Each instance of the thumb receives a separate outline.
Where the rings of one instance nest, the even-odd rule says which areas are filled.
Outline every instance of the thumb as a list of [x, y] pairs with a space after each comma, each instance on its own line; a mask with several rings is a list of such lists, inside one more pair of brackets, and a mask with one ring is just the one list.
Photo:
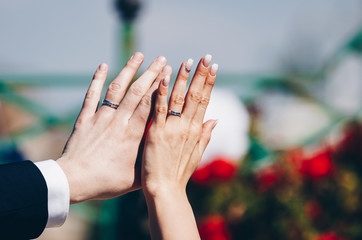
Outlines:
[[200, 140], [199, 145], [201, 154], [202, 153], [205, 151], [205, 150], [211, 138], [211, 135], [212, 131], [215, 127], [218, 121], [216, 120], [209, 120], [203, 124], [202, 134]]

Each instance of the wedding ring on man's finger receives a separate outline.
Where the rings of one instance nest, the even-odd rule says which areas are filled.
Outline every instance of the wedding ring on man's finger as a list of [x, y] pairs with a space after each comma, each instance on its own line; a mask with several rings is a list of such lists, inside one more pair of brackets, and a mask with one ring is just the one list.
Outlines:
[[175, 110], [170, 110], [169, 112], [169, 116], [170, 115], [181, 117], [181, 112], [173, 111]]
[[120, 104], [116, 104], [109, 101], [105, 99], [102, 101], [102, 105], [108, 106], [114, 109], [117, 109], [119, 105]]

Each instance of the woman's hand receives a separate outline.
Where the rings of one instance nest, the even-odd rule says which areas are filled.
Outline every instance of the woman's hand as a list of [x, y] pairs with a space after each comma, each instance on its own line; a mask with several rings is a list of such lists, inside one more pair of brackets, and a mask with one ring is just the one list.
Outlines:
[[157, 89], [159, 82], [166, 76], [161, 70], [170, 71], [170, 67], [166, 67], [166, 58], [158, 57], [140, 77], [136, 80], [125, 95], [128, 86], [144, 59], [142, 53], [135, 53], [112, 83], [110, 84], [106, 93], [105, 100], [115, 104], [119, 104], [118, 108], [111, 104], [98, 107], [102, 88], [106, 79], [108, 68], [106, 64], [101, 64], [95, 73], [91, 84], [86, 95], [81, 111], [75, 124], [73, 132], [67, 143], [62, 156], [57, 162], [65, 172], [70, 186], [70, 203], [75, 203], [93, 199], [101, 199], [115, 197], [136, 189], [140, 187], [140, 181], [137, 181], [135, 167], [135, 163], [140, 142], [144, 133], [146, 122], [150, 114], [152, 93]]
[[212, 130], [216, 124], [216, 120], [210, 120], [203, 124], [204, 115], [209, 101], [211, 92], [214, 85], [218, 66], [215, 64], [210, 68], [211, 55], [206, 55], [200, 61], [184, 101], [186, 87], [192, 60], [185, 62], [181, 65], [170, 99], [169, 105], [167, 104], [168, 88], [170, 76], [166, 76], [159, 86], [156, 100], [153, 120], [148, 133], [145, 144], [142, 169], [142, 183], [148, 206], [152, 237], [156, 239], [195, 239], [199, 238], [193, 214], [186, 195], [186, 185], [197, 166], [210, 139]]

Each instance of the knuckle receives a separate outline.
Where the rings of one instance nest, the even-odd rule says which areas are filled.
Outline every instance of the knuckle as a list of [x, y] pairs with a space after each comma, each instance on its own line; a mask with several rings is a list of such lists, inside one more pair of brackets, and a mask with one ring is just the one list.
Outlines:
[[113, 92], [117, 92], [121, 90], [122, 89], [122, 85], [118, 82], [113, 81], [109, 86], [108, 89]]
[[190, 130], [188, 129], [184, 129], [183, 131], [182, 129], [181, 135], [180, 135], [183, 140], [188, 140], [190, 136]]
[[[120, 124], [117, 118], [111, 118], [110, 114], [108, 117], [109, 117], [108, 120], [109, 118], [108, 122], [109, 120], [108, 125], [108, 129], [106, 130], [110, 131], [111, 135], [112, 134], [114, 133], [112, 132], [114, 129], [118, 129], [118, 127]], [[104, 122], [105, 120], [105, 118], [103, 118], [99, 120]], [[117, 137], [116, 135], [112, 137]], [[105, 117], [107, 117], [106, 115]], [[112, 119], [109, 119], [110, 118]]]
[[185, 100], [183, 96], [179, 95], [177, 95], [177, 97], [176, 95], [172, 101], [174, 104], [179, 105], [183, 105]]
[[139, 97], [143, 96], [144, 92], [141, 86], [137, 85], [132, 85], [129, 90], [130, 90], [131, 93]]
[[180, 73], [179, 73], [181, 78], [179, 79], [186, 81], [188, 80], [189, 74], [187, 71], [180, 71]]
[[93, 98], [94, 96], [95, 98], [96, 92], [97, 91], [90, 89], [89, 89], [86, 94], [85, 99], [88, 100]]
[[151, 129], [150, 127], [149, 133], [148, 131], [147, 137], [146, 139], [147, 143], [156, 144], [158, 143], [157, 139], [157, 135], [156, 137], [154, 133]]
[[205, 96], [205, 97], [202, 98], [200, 102], [201, 104], [200, 105], [205, 108], [207, 107], [210, 101], [210, 98]]
[[161, 96], [167, 96], [168, 94], [168, 92], [166, 91], [158, 90], [158, 95]]
[[147, 70], [148, 73], [150, 73], [156, 77], [160, 72], [162, 70], [161, 66], [155, 65], [151, 65]]
[[166, 106], [161, 106], [156, 108], [156, 113], [159, 114], [167, 114], [167, 110], [168, 110]]
[[76, 128], [78, 128], [84, 125], [86, 120], [82, 117], [78, 117], [78, 118], [74, 126]]
[[140, 63], [135, 62], [132, 58], [129, 60], [128, 60], [125, 66], [125, 68], [137, 68]]
[[207, 77], [208, 75], [208, 68], [199, 68], [197, 72], [197, 75], [201, 77]]
[[[145, 113], [141, 114], [139, 114], [138, 119], [139, 117], [140, 122], [144, 123], [147, 122], [149, 115]], [[136, 128], [134, 131], [134, 135], [137, 136], [142, 135], [143, 132], [139, 131], [139, 128]]]
[[217, 78], [212, 77], [214, 78], [209, 78], [206, 80], [206, 84], [210, 86], [214, 86], [216, 79]]
[[94, 74], [93, 76], [93, 80], [96, 80], [104, 78], [104, 76], [107, 74], [105, 72], [97, 70]]
[[151, 125], [151, 126], [148, 132], [146, 140], [147, 141], [149, 142], [160, 143], [161, 139], [162, 139], [160, 131], [158, 131], [157, 127], [154, 126], [156, 125]]
[[141, 100], [140, 105], [146, 106], [147, 107], [151, 106], [152, 102], [152, 97], [148, 95], [145, 95]]
[[200, 92], [196, 91], [194, 92], [190, 92], [190, 99], [195, 102], [198, 103], [201, 101], [202, 95]]
[[199, 124], [193, 124], [195, 123], [191, 124], [191, 128], [190, 132], [192, 137], [196, 139], [199, 139], [200, 138], [202, 133], [202, 129]]
[[90, 119], [84, 116], [82, 116], [80, 115], [77, 119], [75, 125], [74, 124], [74, 129], [78, 129], [81, 128], [87, 124], [88, 124]]

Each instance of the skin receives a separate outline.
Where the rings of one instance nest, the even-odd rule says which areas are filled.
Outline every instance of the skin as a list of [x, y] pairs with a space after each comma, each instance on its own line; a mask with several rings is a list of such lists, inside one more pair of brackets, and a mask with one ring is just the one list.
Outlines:
[[[194, 75], [185, 99], [184, 95], [189, 74], [185, 69], [186, 61], [181, 66], [171, 96], [169, 105], [167, 102], [169, 77], [165, 78], [159, 85], [155, 107], [153, 120], [146, 139], [142, 167], [142, 185], [148, 208], [151, 233], [152, 239], [165, 239], [169, 240], [184, 239], [200, 239], [193, 212], [186, 195], [186, 185], [197, 166], [210, 139], [212, 130], [216, 124], [216, 120], [210, 120], [203, 124], [204, 117], [216, 76], [216, 70], [209, 67], [210, 62], [202, 58]], [[170, 109], [182, 113], [181, 117], [167, 114]]]
[[120, 104], [117, 110], [104, 105], [98, 108], [102, 89], [108, 73], [108, 68], [107, 64], [101, 64], [95, 73], [84, 100], [83, 106], [76, 122], [72, 133], [64, 149], [63, 155], [57, 161], [68, 179], [70, 190], [70, 204], [77, 203], [89, 200], [113, 198], [140, 188], [140, 181], [135, 166], [136, 159], [140, 144], [151, 109], [151, 98], [165, 74], [169, 74], [170, 67], [166, 65], [166, 59], [160, 55], [149, 67], [132, 85], [126, 94], [127, 88], [143, 61], [144, 57], [141, 53], [135, 53], [120, 73], [109, 86], [106, 93], [105, 99], [114, 103]]
[[[166, 65], [166, 58], [158, 57], [150, 66], [132, 85], [126, 93], [129, 84], [143, 61], [143, 54], [135, 53], [117, 77], [109, 86], [105, 97], [108, 101], [119, 104], [118, 110], [104, 105], [98, 108], [102, 88], [106, 79], [108, 68], [107, 64], [101, 64], [95, 73], [72, 133], [64, 149], [63, 155], [57, 161], [67, 177], [70, 189], [70, 203], [77, 203], [89, 200], [113, 198], [142, 187], [146, 198], [149, 214], [152, 239], [200, 239], [192, 209], [186, 196], [186, 185], [197, 166], [210, 139], [212, 130], [216, 124], [215, 119], [203, 123], [205, 113], [215, 81], [217, 69], [210, 68], [211, 55], [209, 59], [201, 58], [185, 99], [184, 95], [189, 76], [185, 61], [181, 66], [168, 105], [167, 103], [169, 79], [172, 73], [171, 67]], [[154, 105], [153, 120], [144, 143], [141, 176], [137, 175], [135, 164], [141, 141], [150, 115], [153, 95], [157, 90], [156, 101]], [[177, 112], [182, 112], [182, 116], [174, 116], [167, 113], [171, 109]]]

